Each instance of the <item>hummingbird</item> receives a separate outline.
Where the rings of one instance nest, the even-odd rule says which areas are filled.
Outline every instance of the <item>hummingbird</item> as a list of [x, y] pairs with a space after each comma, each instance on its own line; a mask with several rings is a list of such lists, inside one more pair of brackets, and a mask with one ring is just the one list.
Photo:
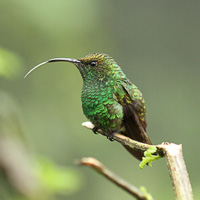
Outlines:
[[[53, 58], [39, 64], [30, 70], [25, 76], [26, 77], [34, 70], [44, 64], [55, 62], [69, 62], [74, 64], [78, 68], [83, 80], [83, 84], [81, 97], [83, 113], [90, 121], [95, 126], [93, 130], [95, 132], [100, 129], [108, 134], [108, 139], [113, 140], [113, 134], [118, 132], [132, 139], [143, 143], [152, 144], [146, 133], [146, 112], [145, 101], [140, 91], [135, 84], [131, 83], [122, 70], [112, 57], [104, 53], [93, 53], [79, 59], [67, 58]], [[144, 155], [143, 152], [137, 151], [125, 145], [123, 146], [135, 157], [140, 161]]]

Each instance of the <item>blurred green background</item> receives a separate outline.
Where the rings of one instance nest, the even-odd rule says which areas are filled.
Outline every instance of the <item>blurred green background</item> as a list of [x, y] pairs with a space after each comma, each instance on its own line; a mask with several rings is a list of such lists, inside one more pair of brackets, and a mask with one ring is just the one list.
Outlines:
[[[0, 140], [6, 149], [0, 156], [0, 199], [28, 199], [32, 198], [41, 199], [71, 199], [106, 200], [132, 199], [132, 197], [91, 170], [85, 167], [79, 167], [73, 162], [83, 157], [91, 156], [98, 159], [119, 175], [138, 186], [144, 185], [155, 199], [169, 200], [174, 199], [174, 195], [166, 164], [164, 158], [154, 163], [152, 168], [146, 166], [144, 170], [138, 169], [139, 162], [131, 157], [116, 141], [112, 143], [99, 135], [95, 135], [90, 131], [82, 127], [81, 123], [87, 120], [82, 112], [80, 96], [82, 85], [82, 80], [78, 71], [72, 64], [62, 63], [49, 64], [32, 73], [28, 78], [23, 78], [26, 72], [36, 65], [50, 58], [59, 57], [79, 58], [94, 52], [104, 52], [115, 58], [130, 80], [138, 86], [145, 97], [147, 109], [148, 134], [154, 144], [165, 142], [183, 143], [183, 151], [194, 192], [195, 198], [200, 200], [199, 146], [200, 134], [199, 130], [200, 96], [200, 22], [200, 2], [160, 0], [151, 1], [85, 0], [42, 0], [28, 1], [0, 0], [0, 109], [1, 113], [0, 122], [1, 127], [5, 127], [0, 135]], [[11, 172], [17, 170], [18, 176], [31, 178], [28, 183], [18, 180]], [[14, 157], [7, 162], [9, 156]], [[10, 123], [14, 125], [10, 130]], [[23, 161], [16, 159], [22, 157]], [[11, 171], [9, 165], [13, 167]], [[22, 183], [22, 187], [17, 187]]]

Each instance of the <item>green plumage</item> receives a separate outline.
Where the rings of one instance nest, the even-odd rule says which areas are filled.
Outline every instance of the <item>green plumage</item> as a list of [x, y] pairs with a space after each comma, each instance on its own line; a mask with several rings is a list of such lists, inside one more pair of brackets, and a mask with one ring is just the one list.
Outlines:
[[[83, 86], [81, 98], [82, 100], [83, 111], [87, 118], [90, 119], [93, 124], [105, 131], [118, 131], [122, 128], [123, 112], [123, 104], [131, 103], [131, 99], [132, 100], [139, 103], [141, 107], [138, 110], [139, 115], [141, 116], [141, 120], [145, 121], [144, 120], [145, 116], [145, 109], [144, 100], [140, 92], [135, 85], [131, 84], [124, 74], [121, 69], [112, 58], [105, 54], [99, 53], [101, 54], [95, 53], [96, 54], [91, 54], [81, 59], [82, 65], [78, 67], [82, 75], [84, 81]], [[92, 62], [97, 62], [97, 67], [91, 67], [89, 64]], [[126, 87], [129, 93], [129, 95], [124, 91], [124, 87]], [[126, 98], [126, 102], [122, 102], [124, 98]]]
[[[151, 144], [151, 143], [146, 134], [145, 107], [145, 103], [141, 93], [137, 87], [128, 80], [126, 76], [121, 69], [114, 60], [114, 59], [105, 54], [101, 53], [96, 53], [85, 56], [87, 57], [79, 59], [80, 63], [76, 65], [81, 73], [83, 80], [83, 84], [82, 95], [81, 95], [83, 111], [87, 118], [94, 124], [96, 128], [99, 128], [108, 133], [111, 134], [117, 131], [121, 131], [125, 135], [129, 137], [138, 141]], [[128, 147], [125, 147], [140, 160], [143, 155], [139, 152], [135, 152]]]
[[[145, 117], [146, 113], [145, 103], [141, 93], [137, 87], [128, 80], [126, 76], [113, 58], [103, 53], [92, 53], [80, 59], [62, 58], [54, 58], [44, 62], [36, 66], [27, 73], [25, 77], [37, 68], [46, 63], [55, 62], [70, 62], [76, 65], [82, 75], [83, 81], [83, 86], [81, 98], [82, 102], [83, 111], [86, 117], [95, 125], [95, 129], [101, 129], [109, 134], [109, 139], [111, 139], [114, 132], [119, 132], [131, 138], [140, 142], [151, 144], [151, 143], [146, 133], [146, 121]], [[126, 146], [124, 147], [133, 155], [140, 160], [142, 159], [143, 153]]]

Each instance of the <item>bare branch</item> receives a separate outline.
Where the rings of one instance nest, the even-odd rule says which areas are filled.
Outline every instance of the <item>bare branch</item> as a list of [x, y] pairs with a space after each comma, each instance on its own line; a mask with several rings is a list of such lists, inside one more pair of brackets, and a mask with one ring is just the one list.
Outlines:
[[[119, 133], [117, 133], [113, 135], [113, 139], [124, 145], [127, 145], [132, 148], [141, 151], [147, 151], [150, 147], [155, 146], [157, 149], [156, 153], [163, 157], [164, 156], [165, 156], [169, 170], [174, 190], [176, 197], [177, 200], [193, 200], [193, 196], [192, 189], [190, 182], [189, 177], [184, 160], [182, 152], [182, 145], [179, 145], [171, 143], [163, 143], [159, 145], [150, 145], [135, 141]], [[86, 122], [81, 125], [87, 128], [92, 130], [95, 126], [90, 122]], [[97, 131], [102, 134], [102, 135], [107, 136], [108, 134], [99, 129]]]
[[[124, 145], [127, 145], [133, 149], [140, 151], [142, 150], [144, 152], [148, 150], [151, 146], [155, 146], [153, 145], [151, 145], [143, 143], [130, 139], [130, 138], [123, 135], [119, 133], [116, 133], [113, 135], [113, 139]], [[91, 130], [95, 127], [94, 126], [91, 122], [86, 122], [82, 123], [82, 125], [83, 126]], [[109, 134], [104, 132], [100, 129], [98, 129], [97, 132], [105, 136], [106, 136], [108, 135]], [[156, 153], [157, 153], [162, 157], [164, 156], [163, 151], [159, 149], [158, 148]]]
[[162, 149], [165, 155], [169, 171], [172, 181], [173, 186], [177, 200], [193, 200], [193, 196], [192, 189], [190, 182], [189, 177], [184, 160], [182, 152], [182, 145], [179, 145], [171, 143], [165, 143], [167, 144], [157, 145], [157, 149], [158, 148]]
[[147, 195], [145, 194], [140, 190], [136, 187], [132, 185], [125, 180], [121, 178], [115, 174], [107, 168], [100, 162], [94, 158], [90, 157], [88, 158], [82, 158], [80, 162], [78, 163], [81, 165], [86, 165], [93, 168], [94, 169], [108, 179], [133, 196], [136, 197], [137, 200], [153, 200], [153, 198], [149, 194]]

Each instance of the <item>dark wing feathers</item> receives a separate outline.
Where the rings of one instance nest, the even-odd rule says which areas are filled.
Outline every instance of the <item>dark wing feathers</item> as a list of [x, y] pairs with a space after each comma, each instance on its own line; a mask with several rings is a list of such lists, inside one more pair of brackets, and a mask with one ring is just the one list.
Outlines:
[[[123, 89], [125, 93], [124, 97], [122, 98], [123, 114], [123, 124], [125, 128], [125, 130], [124, 135], [125, 135], [130, 138], [137, 141], [149, 144], [152, 144], [148, 137], [146, 133], [146, 121], [139, 118], [138, 111], [139, 110], [141, 106], [138, 102], [140, 102], [141, 101], [137, 101], [131, 100], [131, 103], [130, 101], [131, 97], [126, 86], [122, 85]], [[131, 154], [140, 160], [142, 160], [143, 155], [144, 156], [143, 152], [134, 150], [128, 146], [124, 146]]]
[[146, 126], [144, 126], [145, 122], [141, 123], [141, 121], [139, 118], [135, 109], [134, 103], [130, 104], [128, 104], [124, 106], [123, 105], [123, 110], [124, 116], [123, 123], [125, 127], [126, 131], [126, 135], [132, 139], [136, 140], [137, 141], [149, 144], [151, 144], [151, 143], [145, 131], [146, 131]]

